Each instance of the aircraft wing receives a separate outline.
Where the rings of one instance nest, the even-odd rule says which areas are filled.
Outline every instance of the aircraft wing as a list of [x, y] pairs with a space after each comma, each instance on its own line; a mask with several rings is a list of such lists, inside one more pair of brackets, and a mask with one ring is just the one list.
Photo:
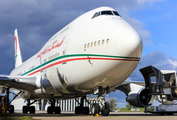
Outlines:
[[132, 83], [143, 86], [145, 86], [145, 82], [143, 81], [124, 81], [123, 83], [118, 86], [120, 86]]
[[[145, 82], [143, 81], [124, 81], [123, 83], [116, 87], [114, 88], [123, 92], [127, 95], [134, 89], [138, 89], [146, 87], [145, 86]], [[153, 84], [155, 84], [155, 82], [150, 82]]]
[[26, 90], [28, 91], [34, 89], [32, 90], [36, 89], [36, 83], [35, 83], [37, 78], [34, 76], [12, 76], [0, 75], [0, 87], [4, 87], [13, 88], [20, 90]]

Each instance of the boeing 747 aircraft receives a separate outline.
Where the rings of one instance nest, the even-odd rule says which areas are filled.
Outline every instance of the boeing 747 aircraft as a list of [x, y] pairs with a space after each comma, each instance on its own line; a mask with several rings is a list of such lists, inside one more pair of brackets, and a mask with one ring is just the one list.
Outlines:
[[17, 30], [15, 30], [15, 67], [9, 75], [1, 75], [0, 80], [1, 94], [6, 93], [8, 101], [8, 111], [13, 113], [14, 107], [10, 105], [9, 96], [9, 89], [16, 89], [20, 91], [15, 97], [18, 95], [27, 101], [27, 105], [22, 108], [23, 113], [35, 113], [35, 107], [31, 105], [37, 100], [46, 98], [51, 103], [46, 112], [50, 114], [55, 113], [60, 113], [60, 107], [55, 105], [56, 100], [61, 99], [67, 99], [81, 97], [81, 104], [75, 108], [75, 113], [78, 114], [82, 113], [87, 115], [89, 112], [89, 107], [83, 107], [83, 101], [86, 97], [87, 94], [93, 94], [97, 95], [97, 103], [94, 103], [91, 110], [94, 115], [100, 112], [105, 116], [109, 115], [109, 105], [105, 102], [104, 93], [109, 94], [115, 88], [125, 81], [131, 74], [137, 66], [141, 57], [143, 46], [141, 38], [134, 28], [123, 19], [116, 10], [109, 7], [100, 7], [84, 14], [77, 18], [51, 37], [39, 52], [24, 62], [23, 63], [22, 58]]

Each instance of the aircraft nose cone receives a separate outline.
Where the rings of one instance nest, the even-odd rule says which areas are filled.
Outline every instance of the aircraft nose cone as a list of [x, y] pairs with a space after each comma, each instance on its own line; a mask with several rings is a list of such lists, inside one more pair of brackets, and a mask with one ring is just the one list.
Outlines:
[[124, 30], [118, 35], [117, 42], [118, 53], [123, 56], [130, 57], [141, 57], [143, 46], [143, 44], [141, 38], [137, 32], [133, 29], [127, 29], [125, 30]]

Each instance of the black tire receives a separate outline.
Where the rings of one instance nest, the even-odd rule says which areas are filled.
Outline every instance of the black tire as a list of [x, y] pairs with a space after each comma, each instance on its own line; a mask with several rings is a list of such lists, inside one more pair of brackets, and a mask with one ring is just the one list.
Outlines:
[[82, 113], [81, 109], [82, 108], [78, 106], [76, 107], [75, 108], [75, 114], [81, 114]]
[[106, 101], [105, 105], [104, 110], [101, 111], [102, 116], [108, 116], [110, 111], [109, 109], [109, 105]]
[[8, 107], [9, 113], [14, 113], [14, 107], [15, 106], [11, 105]]
[[175, 113], [167, 113], [167, 115], [173, 115]]
[[29, 111], [30, 113], [35, 114], [35, 106], [30, 106]]
[[89, 114], [89, 107], [83, 107], [82, 112], [82, 114]]
[[0, 116], [2, 116], [2, 109], [0, 107]]
[[165, 115], [165, 113], [160, 113], [160, 115]]
[[27, 113], [28, 111], [28, 107], [27, 106], [23, 106], [22, 111], [23, 113]]
[[109, 109], [109, 103], [105, 102], [105, 109]]
[[109, 109], [105, 109], [101, 111], [102, 116], [108, 116], [109, 114]]
[[61, 112], [60, 106], [54, 108], [56, 109], [54, 110], [55, 114], [60, 114]]
[[92, 115], [96, 116], [94, 115], [99, 114], [100, 110], [100, 107], [98, 103], [93, 103], [93, 104], [91, 109]]
[[50, 105], [47, 109], [47, 113], [49, 114], [53, 114], [53, 110], [51, 106]]

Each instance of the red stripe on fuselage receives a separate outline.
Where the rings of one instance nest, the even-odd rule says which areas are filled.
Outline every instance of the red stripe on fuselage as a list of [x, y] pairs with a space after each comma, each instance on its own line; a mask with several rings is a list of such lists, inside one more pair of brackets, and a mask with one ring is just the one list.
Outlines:
[[[88, 58], [75, 58], [71, 59], [68, 59], [56, 62], [44, 67], [29, 74], [26, 76], [29, 76], [41, 71], [56, 65], [67, 62], [71, 61], [82, 60], [89, 60]], [[128, 61], [139, 61], [139, 59], [127, 59], [113, 58], [90, 58], [90, 60], [117, 60]]]

